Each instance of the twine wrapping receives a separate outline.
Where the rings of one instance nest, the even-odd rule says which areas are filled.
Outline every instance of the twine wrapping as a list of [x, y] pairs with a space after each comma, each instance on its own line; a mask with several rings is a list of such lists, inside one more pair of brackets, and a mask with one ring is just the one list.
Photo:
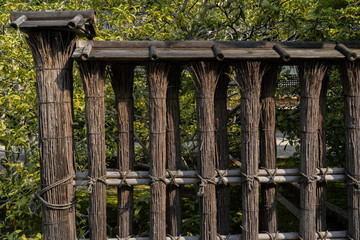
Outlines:
[[155, 183], [159, 182], [159, 181], [164, 183], [165, 185], [167, 184], [166, 181], [166, 177], [165, 175], [161, 177], [157, 177], [149, 175], [150, 179], [150, 185], [154, 185]]
[[128, 175], [130, 171], [119, 171], [120, 175], [120, 179], [122, 180], [119, 186], [119, 188], [120, 188], [125, 185], [129, 187], [131, 186], [127, 181], [127, 175]]
[[313, 192], [314, 191], [314, 187], [311, 185], [309, 185], [317, 181], [317, 175], [307, 175], [301, 172], [300, 171], [301, 176], [302, 176], [299, 181], [299, 185], [300, 184], [304, 183], [308, 185], [307, 186], [309, 192]]
[[173, 186], [179, 187], [179, 185], [176, 181], [177, 176], [179, 172], [180, 171], [176, 171], [176, 173], [174, 174], [168, 169], [166, 170], [170, 177], [170, 183], [168, 184], [173, 185], [175, 185]]
[[200, 179], [199, 190], [197, 194], [197, 195], [201, 197], [201, 195], [202, 197], [205, 191], [205, 187], [209, 184], [213, 184], [216, 185], [215, 179], [216, 177], [216, 175], [212, 176], [214, 177], [208, 178], [204, 178], [198, 174], [197, 173], [197, 177]]
[[320, 180], [317, 182], [323, 183], [323, 182], [327, 183], [326, 176], [327, 173], [329, 169], [328, 166], [325, 170], [325, 172], [322, 168], [318, 168], [318, 169], [320, 172]]
[[351, 180], [346, 183], [348, 186], [352, 186], [354, 190], [354, 192], [359, 193], [360, 193], [360, 181], [358, 180], [357, 180], [346, 171], [346, 173], [345, 171], [346, 176]]
[[224, 172], [220, 172], [222, 171], [218, 169], [215, 169], [217, 173], [217, 176], [219, 179], [218, 185], [227, 185], [228, 183], [228, 179], [225, 177], [228, 175], [228, 171], [227, 168]]
[[92, 193], [94, 187], [97, 182], [103, 183], [103, 184], [107, 186], [106, 179], [106, 175], [100, 177], [96, 178], [95, 178], [88, 176], [88, 180], [89, 179], [87, 183], [88, 185], [88, 192], [91, 193]]
[[252, 190], [254, 186], [254, 181], [258, 181], [259, 182], [258, 174], [252, 175], [246, 175], [245, 173], [241, 172], [241, 176], [244, 178], [246, 178], [241, 182], [243, 183], [247, 182], [247, 186], [250, 192], [251, 190], [252, 192]]

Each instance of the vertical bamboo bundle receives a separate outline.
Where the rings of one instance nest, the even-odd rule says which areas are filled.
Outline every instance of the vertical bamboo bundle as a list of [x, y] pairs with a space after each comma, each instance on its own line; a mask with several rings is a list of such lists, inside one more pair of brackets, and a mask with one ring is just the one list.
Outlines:
[[72, 181], [75, 171], [73, 149], [73, 123], [72, 100], [73, 83], [72, 72], [73, 62], [71, 59], [71, 55], [74, 49], [76, 37], [75, 33], [54, 31], [48, 32], [37, 32], [28, 32], [27, 41], [32, 51], [36, 69], [36, 74], [38, 106], [39, 139], [41, 186], [42, 190], [47, 189], [41, 196], [48, 204], [43, 204], [42, 212], [43, 222], [43, 238], [55, 240], [68, 239], [76, 239], [76, 235], [74, 201], [75, 197]]
[[[229, 82], [229, 67], [226, 67], [220, 76], [215, 92], [215, 97], [214, 101], [215, 107], [215, 130], [216, 128], [215, 137], [215, 168], [222, 170], [227, 170], [229, 166], [229, 148], [227, 130], [228, 115], [227, 108], [227, 90]], [[216, 186], [217, 211], [217, 233], [224, 235], [228, 235], [230, 232], [230, 187], [225, 184], [221, 184]]]
[[[133, 114], [133, 96], [132, 98], [133, 88], [134, 66], [127, 64], [111, 64], [111, 81], [115, 94], [116, 99], [115, 106], [117, 113], [118, 136], [117, 134], [118, 148], [117, 167], [124, 179], [126, 177], [127, 172], [133, 170], [134, 154], [134, 130], [133, 123], [134, 119]], [[118, 187], [118, 236], [121, 238], [125, 238], [132, 235], [133, 209], [133, 187], [123, 183], [122, 185]]]
[[[320, 105], [319, 120], [319, 158], [317, 162], [317, 168], [327, 168], [326, 155], [326, 96], [329, 77], [327, 74], [323, 80], [321, 89], [320, 94], [319, 107]], [[326, 182], [325, 180], [317, 182], [317, 204], [316, 210], [317, 208], [316, 219], [316, 231], [324, 231], [327, 229], [326, 218]]]
[[360, 161], [360, 85], [360, 65], [358, 61], [354, 62], [348, 62], [344, 64], [343, 74], [344, 78], [343, 80], [345, 99], [345, 115], [346, 137], [346, 169], [348, 177], [348, 230], [349, 236], [353, 239], [360, 239]]
[[[277, 85], [277, 80], [279, 71], [279, 67], [276, 65], [270, 65], [268, 70], [265, 72], [262, 83], [261, 92], [261, 107], [260, 130], [260, 166], [266, 169], [276, 169], [276, 149], [275, 126], [275, 110], [276, 106], [275, 101], [275, 93]], [[261, 206], [263, 215], [263, 219], [261, 227], [261, 230], [273, 233], [278, 231], [278, 218], [276, 184], [274, 183], [261, 184], [261, 194], [262, 202]]]
[[105, 115], [104, 92], [105, 83], [104, 82], [104, 73], [105, 67], [102, 63], [87, 61], [85, 62], [79, 62], [80, 73], [82, 78], [85, 95], [85, 112], [87, 131], [88, 164], [88, 171], [89, 185], [88, 190], [90, 194], [89, 208], [89, 220], [90, 240], [107, 240], [106, 229], [106, 185], [105, 181], [106, 169], [105, 156], [106, 152], [105, 145]]
[[260, 62], [252, 62], [251, 61], [239, 63], [236, 67], [236, 72], [237, 76], [236, 80], [239, 86], [241, 97], [241, 139], [242, 143], [241, 150], [241, 158], [242, 164], [241, 169], [245, 179], [242, 185], [242, 207], [243, 211], [242, 220], [243, 227], [242, 238], [244, 240], [258, 240], [258, 225], [259, 221], [258, 217], [259, 209], [258, 181], [257, 176], [259, 159], [258, 132], [260, 116], [260, 98], [261, 82], [264, 72], [264, 70]]
[[215, 187], [213, 179], [215, 175], [215, 121], [214, 96], [217, 83], [221, 70], [218, 63], [214, 62], [209, 62], [199, 61], [191, 64], [191, 68], [197, 92], [197, 124], [199, 135], [199, 159], [198, 168], [201, 181], [198, 194], [200, 197], [200, 238], [206, 240], [213, 240], [217, 239], [216, 206], [216, 196]]
[[319, 100], [322, 82], [326, 72], [326, 64], [318, 62], [308, 61], [299, 66], [299, 72], [301, 92], [300, 111], [301, 136], [300, 157], [300, 170], [303, 177], [301, 181], [300, 194], [300, 206], [301, 210], [300, 221], [300, 236], [304, 239], [313, 239], [315, 235], [316, 223], [316, 164], [319, 159], [319, 147], [318, 132], [320, 109]]
[[[180, 85], [181, 69], [179, 66], [173, 65], [170, 70], [168, 79], [168, 83], [166, 101], [166, 124], [167, 122], [166, 131], [166, 157], [167, 169], [173, 171], [181, 169], [182, 164], [180, 148], [181, 144], [180, 139], [180, 131], [179, 127], [180, 123], [180, 118], [179, 95]], [[167, 185], [167, 221], [168, 233], [173, 236], [179, 236], [182, 232], [181, 198], [181, 186], [174, 184]]]
[[170, 68], [169, 64], [162, 62], [151, 62], [147, 64], [147, 74], [149, 90], [149, 104], [150, 126], [150, 175], [152, 179], [150, 191], [150, 239], [154, 240], [166, 238], [166, 184], [164, 180], [166, 172], [166, 146], [165, 142], [166, 138], [166, 94], [168, 82], [168, 73]]

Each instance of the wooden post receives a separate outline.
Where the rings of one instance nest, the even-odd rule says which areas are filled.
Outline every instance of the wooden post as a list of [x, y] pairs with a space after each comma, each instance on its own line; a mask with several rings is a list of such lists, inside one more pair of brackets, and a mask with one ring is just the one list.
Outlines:
[[[118, 145], [118, 150], [117, 167], [123, 179], [126, 179], [127, 172], [133, 170], [134, 156], [134, 130], [133, 123], [134, 119], [133, 114], [133, 87], [134, 65], [124, 64], [111, 64], [111, 81], [115, 94], [116, 99], [115, 106], [117, 113], [117, 117], [118, 133], [117, 137]], [[118, 187], [118, 236], [121, 238], [125, 238], [132, 235], [133, 231], [133, 187], [126, 184], [126, 180], [124, 180], [123, 184]]]
[[[326, 151], [326, 107], [327, 109], [326, 102], [326, 97], [329, 77], [327, 73], [323, 80], [320, 93], [319, 108], [320, 106], [319, 119], [319, 134], [318, 138], [319, 142], [319, 158], [317, 162], [317, 168], [327, 168]], [[317, 182], [317, 194], [316, 192], [317, 198], [317, 203], [316, 210], [317, 208], [316, 217], [316, 231], [324, 231], [327, 229], [326, 216], [326, 185], [327, 185], [325, 180], [321, 181]], [[322, 174], [326, 173], [323, 170]]]
[[[261, 94], [261, 107], [260, 130], [260, 167], [267, 169], [276, 169], [276, 149], [275, 126], [275, 121], [276, 117], [275, 112], [276, 107], [275, 100], [275, 93], [277, 86], [277, 81], [279, 70], [279, 66], [275, 65], [270, 65], [268, 70], [265, 72], [262, 83]], [[278, 215], [277, 202], [276, 183], [266, 183], [261, 185], [261, 191], [262, 205], [261, 203], [262, 213], [261, 230], [272, 233], [276, 233], [278, 230]], [[277, 174], [274, 172], [268, 172], [271, 174]]]
[[149, 104], [150, 126], [150, 175], [152, 179], [150, 189], [150, 240], [166, 239], [166, 185], [165, 181], [166, 165], [166, 146], [165, 142], [166, 138], [166, 94], [168, 82], [168, 73], [170, 68], [169, 64], [162, 62], [151, 62], [147, 64], [147, 71], [149, 91]]
[[106, 173], [106, 166], [105, 159], [106, 155], [105, 142], [105, 115], [104, 92], [105, 83], [104, 80], [105, 65], [97, 62], [87, 61], [85, 62], [79, 62], [80, 73], [82, 78], [85, 95], [85, 112], [87, 131], [88, 163], [88, 176], [89, 180], [88, 185], [88, 190], [90, 195], [89, 208], [89, 220], [90, 240], [107, 240], [106, 229], [106, 185], [105, 181]]
[[216, 173], [215, 168], [215, 121], [214, 96], [217, 83], [220, 73], [219, 64], [216, 62], [209, 62], [199, 61], [191, 64], [191, 68], [197, 92], [197, 124], [199, 135], [199, 141], [198, 145], [199, 149], [199, 166], [198, 164], [199, 177], [201, 181], [198, 194], [200, 198], [200, 237], [204, 240], [217, 240], [216, 205], [216, 194], [215, 190], [214, 177]]
[[316, 222], [316, 164], [319, 160], [319, 148], [318, 131], [320, 110], [319, 100], [322, 82], [326, 72], [326, 64], [317, 62], [308, 61], [303, 63], [299, 68], [300, 85], [301, 89], [300, 110], [301, 139], [300, 154], [300, 169], [302, 176], [300, 188], [300, 208], [301, 212], [300, 217], [300, 236], [304, 239], [311, 239], [315, 238]]
[[259, 209], [258, 178], [257, 178], [259, 159], [259, 147], [258, 143], [260, 112], [260, 98], [261, 82], [263, 74], [263, 70], [260, 62], [253, 62], [249, 61], [240, 63], [236, 66], [237, 79], [236, 80], [239, 85], [241, 96], [241, 159], [242, 163], [241, 170], [242, 171], [244, 180], [242, 184], [242, 207], [243, 211], [242, 220], [243, 227], [242, 236], [242, 240], [257, 240], [258, 238]]
[[[215, 97], [214, 101], [215, 107], [215, 130], [216, 128], [215, 137], [215, 165], [217, 169], [222, 170], [228, 170], [229, 164], [229, 149], [227, 129], [228, 116], [227, 105], [227, 90], [229, 82], [229, 67], [227, 67], [225, 71], [223, 71], [217, 84], [215, 92]], [[230, 234], [230, 189], [229, 185], [224, 183], [216, 186], [217, 212], [217, 231], [219, 234], [226, 235]]]
[[348, 235], [353, 239], [360, 239], [360, 186], [359, 182], [360, 178], [360, 104], [360, 65], [358, 61], [354, 62], [346, 62], [343, 67], [343, 80], [345, 100], [345, 115], [346, 137], [346, 169], [348, 177]]
[[[180, 117], [179, 96], [180, 84], [181, 70], [180, 66], [172, 65], [169, 73], [166, 102], [166, 120], [167, 124], [166, 129], [166, 153], [167, 169], [173, 171], [180, 170], [182, 166], [181, 153], [180, 149], [181, 145], [180, 138]], [[182, 232], [181, 198], [181, 186], [174, 184], [167, 185], [167, 221], [168, 233], [173, 236], [179, 236]]]
[[73, 83], [72, 72], [73, 62], [71, 59], [71, 55], [74, 49], [76, 38], [75, 33], [50, 31], [49, 32], [37, 31], [35, 32], [29, 32], [26, 39], [31, 49], [35, 64], [36, 70], [36, 82], [38, 105], [38, 110], [40, 161], [41, 187], [42, 189], [37, 198], [42, 197], [47, 204], [42, 203], [43, 231], [43, 239], [59, 240], [66, 239], [76, 239], [75, 212], [74, 206], [75, 196], [72, 181], [75, 173], [73, 145], [73, 114], [72, 105]]

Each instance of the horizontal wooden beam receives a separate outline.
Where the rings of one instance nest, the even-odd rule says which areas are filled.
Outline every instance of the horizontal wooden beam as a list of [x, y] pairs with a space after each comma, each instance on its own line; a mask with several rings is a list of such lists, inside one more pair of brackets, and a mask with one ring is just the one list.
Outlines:
[[[263, 42], [241, 41], [142, 41], [78, 41], [76, 49], [72, 57], [76, 59], [106, 61], [112, 62], [115, 61], [137, 62], [138, 63], [157, 60], [175, 61], [210, 60], [226, 61], [243, 60], [279, 61], [285, 63], [289, 61], [293, 62], [312, 59], [333, 61], [346, 59], [353, 61], [357, 59], [357, 55], [360, 54], [360, 42], [329, 43], [309, 42]], [[89, 47], [91, 45], [91, 52], [86, 52], [86, 59], [84, 53], [84, 49]]]
[[24, 32], [39, 31], [39, 30], [44, 31], [71, 31], [75, 32], [80, 36], [84, 36], [90, 39], [96, 35], [95, 30], [93, 25], [96, 23], [96, 16], [95, 11], [91, 10], [87, 11], [65, 11], [43, 12], [11, 12], [10, 17], [11, 23], [7, 26], [15, 29], [19, 29]]

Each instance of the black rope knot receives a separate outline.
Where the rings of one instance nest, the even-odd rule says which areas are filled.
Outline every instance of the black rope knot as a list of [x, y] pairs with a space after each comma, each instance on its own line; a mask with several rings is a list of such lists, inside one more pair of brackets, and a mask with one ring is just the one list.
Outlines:
[[150, 185], [154, 185], [156, 183], [160, 181], [161, 183], [162, 181], [165, 185], [167, 184], [166, 181], [166, 177], [165, 175], [161, 177], [156, 177], [149, 175], [150, 179]]
[[199, 196], [203, 196], [205, 189], [205, 188], [208, 184], [212, 184], [216, 185], [215, 179], [216, 177], [216, 175], [212, 176], [214, 177], [208, 178], [204, 178], [198, 174], [197, 173], [197, 177], [200, 179], [199, 190], [197, 194]]
[[299, 181], [299, 184], [303, 184], [303, 183], [307, 184], [307, 187], [309, 192], [313, 192], [314, 190], [314, 186], [310, 185], [313, 183], [317, 181], [317, 175], [307, 175], [301, 172], [300, 173], [301, 177], [302, 176]]
[[173, 172], [168, 169], [166, 170], [170, 177], [170, 183], [168, 184], [173, 185], [175, 185], [173, 186], [179, 187], [179, 185], [176, 181], [177, 176], [179, 172], [180, 171], [176, 171], [176, 172], [174, 175]]
[[127, 181], [127, 175], [131, 172], [129, 171], [119, 171], [120, 175], [121, 182], [119, 186], [120, 188], [125, 185], [129, 187], [131, 186]]
[[320, 170], [319, 176], [320, 174], [320, 180], [317, 182], [322, 183], [327, 183], [326, 176], [327, 172], [328, 174], [329, 168], [327, 167], [324, 171], [322, 168], [318, 168], [319, 172]]
[[355, 193], [360, 193], [360, 181], [358, 180], [357, 180], [346, 171], [345, 173], [349, 180], [346, 184], [349, 186], [352, 186]]
[[41, 201], [45, 206], [51, 209], [56, 210], [64, 210], [72, 208], [73, 205], [77, 203], [76, 199], [75, 199], [69, 203], [59, 204], [55, 204], [47, 202], [41, 195], [42, 195], [46, 192], [55, 187], [65, 183], [68, 181], [73, 180], [76, 174], [72, 174], [68, 176], [40, 190], [32, 195], [32, 199], [29, 204], [28, 208], [30, 213], [33, 214], [38, 210], [40, 206], [37, 206], [37, 200]]
[[277, 185], [277, 182], [276, 184], [275, 179], [277, 172], [277, 168], [276, 168], [273, 170], [271, 170], [266, 168], [262, 168], [260, 169], [264, 169], [267, 173], [269, 180], [268, 184], [272, 184]]
[[90, 179], [87, 181], [88, 189], [87, 189], [89, 193], [93, 193], [92, 192], [94, 188], [96, 183], [98, 182], [102, 183], [106, 186], [108, 186], [106, 182], [106, 175], [103, 176], [95, 178], [89, 176], [86, 178]]
[[318, 235], [318, 239], [325, 240], [326, 240], [329, 232], [327, 231], [326, 230], [325, 234], [321, 234], [323, 233], [319, 231], [316, 231], [317, 235]]
[[241, 182], [243, 183], [247, 182], [247, 186], [250, 192], [251, 190], [252, 192], [252, 190], [254, 186], [254, 181], [258, 181], [259, 182], [258, 174], [252, 175], [246, 175], [245, 173], [241, 172], [241, 176], [245, 179]]
[[277, 240], [277, 239], [279, 232], [278, 230], [275, 234], [274, 232], [274, 237], [272, 233], [266, 232], [265, 233], [269, 236], [270, 240]]
[[218, 170], [220, 169], [215, 169], [217, 173], [217, 176], [219, 179], [218, 185], [227, 185], [228, 183], [228, 179], [225, 177], [228, 175], [228, 171], [227, 169], [224, 171]]

